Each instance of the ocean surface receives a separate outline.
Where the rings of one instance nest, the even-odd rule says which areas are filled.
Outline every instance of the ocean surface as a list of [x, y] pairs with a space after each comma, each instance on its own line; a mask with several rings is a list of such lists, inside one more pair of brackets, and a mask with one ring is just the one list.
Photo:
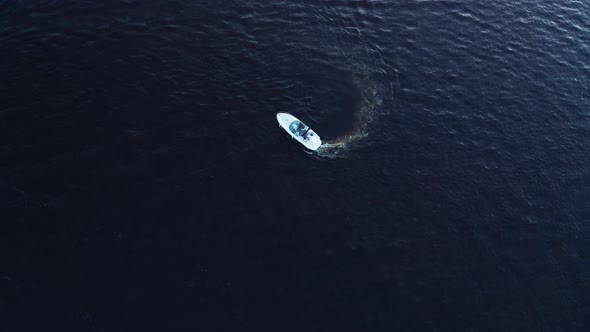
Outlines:
[[[529, 0], [245, 1], [0, 1], [0, 330], [8, 331], [590, 331], [590, 1]], [[326, 142], [317, 152], [306, 151], [277, 126], [276, 112], [290, 112], [312, 127]]]

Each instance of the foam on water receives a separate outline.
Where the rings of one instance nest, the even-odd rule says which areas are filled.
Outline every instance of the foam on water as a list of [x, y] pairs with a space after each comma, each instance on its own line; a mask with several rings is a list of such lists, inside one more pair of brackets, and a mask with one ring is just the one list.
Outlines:
[[382, 97], [379, 92], [379, 87], [374, 81], [359, 81], [359, 86], [363, 89], [362, 100], [359, 107], [354, 116], [354, 123], [351, 130], [335, 138], [324, 142], [317, 152], [319, 156], [330, 158], [347, 157], [352, 149], [370, 143], [369, 137], [375, 120], [379, 113], [383, 111], [382, 107]]

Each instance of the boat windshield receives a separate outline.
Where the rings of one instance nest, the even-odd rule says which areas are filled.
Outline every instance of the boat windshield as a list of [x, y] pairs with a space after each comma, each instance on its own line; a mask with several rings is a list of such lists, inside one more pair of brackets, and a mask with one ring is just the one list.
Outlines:
[[306, 125], [301, 122], [297, 120], [295, 120], [290, 124], [289, 129], [293, 134], [297, 136], [301, 136], [307, 132], [308, 128]]

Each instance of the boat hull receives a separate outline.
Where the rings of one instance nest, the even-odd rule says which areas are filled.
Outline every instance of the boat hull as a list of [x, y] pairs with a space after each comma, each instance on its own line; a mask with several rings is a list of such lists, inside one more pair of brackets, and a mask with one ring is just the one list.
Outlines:
[[[277, 113], [276, 117], [280, 127], [284, 129], [291, 137], [307, 148], [311, 150], [317, 150], [321, 146], [322, 142], [320, 137], [314, 131], [309, 128], [298, 119], [294, 116], [288, 113]], [[303, 135], [301, 135], [295, 130], [293, 130], [293, 125], [299, 123], [308, 128], [305, 130]]]

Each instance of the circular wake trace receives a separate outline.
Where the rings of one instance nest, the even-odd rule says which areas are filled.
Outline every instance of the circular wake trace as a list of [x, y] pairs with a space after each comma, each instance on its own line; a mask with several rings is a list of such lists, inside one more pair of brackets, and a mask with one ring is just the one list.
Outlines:
[[354, 123], [350, 131], [332, 140], [325, 141], [316, 152], [320, 156], [330, 158], [346, 157], [351, 149], [367, 142], [367, 138], [370, 132], [370, 128], [376, 115], [380, 109], [379, 107], [382, 103], [381, 97], [375, 84], [369, 82], [361, 85], [365, 86], [362, 95], [362, 100], [359, 107], [354, 117]]

